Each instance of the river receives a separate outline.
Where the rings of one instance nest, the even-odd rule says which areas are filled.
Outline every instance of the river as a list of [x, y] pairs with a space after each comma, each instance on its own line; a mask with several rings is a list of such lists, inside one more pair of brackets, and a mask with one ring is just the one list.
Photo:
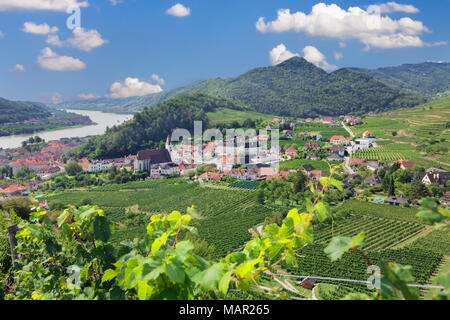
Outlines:
[[109, 113], [105, 113], [97, 111], [79, 110], [66, 110], [69, 112], [91, 117], [90, 118], [96, 125], [73, 128], [69, 128], [57, 130], [39, 132], [32, 134], [17, 135], [0, 137], [0, 148], [13, 148], [20, 147], [23, 141], [27, 140], [29, 138], [37, 135], [46, 140], [44, 141], [58, 140], [62, 138], [66, 138], [83, 137], [103, 134], [106, 130], [107, 127], [111, 127], [115, 125], [118, 125], [132, 119], [133, 115], [128, 115]]

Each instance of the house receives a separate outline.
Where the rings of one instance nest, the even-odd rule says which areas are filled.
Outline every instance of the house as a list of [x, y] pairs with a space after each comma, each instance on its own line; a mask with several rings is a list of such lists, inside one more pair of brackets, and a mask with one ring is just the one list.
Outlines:
[[292, 131], [290, 130], [283, 130], [282, 132], [282, 136], [289, 138], [292, 138]]
[[318, 154], [314, 153], [311, 153], [307, 155], [307, 159], [314, 160], [320, 160], [320, 156]]
[[335, 161], [342, 161], [345, 159], [339, 155], [335, 153], [333, 153], [325, 159], [330, 162]]
[[363, 179], [361, 178], [363, 177], [357, 174], [350, 174], [352, 175], [348, 175], [346, 179], [346, 181], [351, 182], [355, 180], [359, 180], [362, 181]]
[[304, 147], [305, 152], [306, 151], [310, 149], [315, 150], [320, 150], [320, 147], [318, 143], [306, 143]]
[[316, 283], [316, 281], [315, 279], [310, 277], [306, 277], [300, 284], [304, 289], [311, 290], [315, 287]]
[[6, 188], [0, 191], [0, 195], [4, 196], [2, 197], [21, 196], [25, 196], [29, 194], [29, 190], [24, 186], [20, 185], [11, 185]]
[[274, 118], [272, 121], [272, 123], [276, 124], [280, 124], [281, 122], [282, 121], [278, 118]]
[[439, 185], [445, 185], [450, 178], [450, 172], [438, 172], [426, 173], [421, 182], [427, 186], [428, 186], [434, 183], [438, 184]]
[[279, 171], [273, 175], [269, 176], [266, 177], [266, 180], [277, 179], [281, 179], [288, 180], [291, 173], [287, 171]]
[[228, 170], [224, 171], [224, 176], [236, 178], [236, 179], [245, 181], [249, 180], [253, 181], [256, 180], [257, 176], [257, 173], [255, 172], [249, 172], [248, 170], [242, 169], [231, 169], [233, 170]]
[[335, 145], [347, 144], [349, 140], [349, 139], [344, 136], [336, 135], [334, 136], [332, 136], [330, 140], [330, 144]]
[[199, 182], [217, 181], [221, 181], [221, 180], [224, 176], [224, 174], [219, 171], [212, 171], [210, 172], [206, 172], [202, 174], [199, 178]]
[[331, 148], [331, 152], [334, 153], [338, 154], [339, 156], [343, 157], [345, 156], [346, 148], [342, 146], [334, 146]]
[[350, 158], [349, 162], [350, 166], [364, 166], [365, 164], [365, 159], [357, 158]]
[[364, 184], [374, 187], [379, 187], [381, 185], [382, 181], [380, 177], [376, 176], [371, 176], [365, 179], [364, 180]]
[[381, 168], [383, 168], [380, 164], [379, 162], [375, 161], [371, 161], [369, 162], [368, 162], [366, 167], [370, 170], [373, 171], [375, 171]]
[[445, 207], [449, 207], [450, 205], [450, 191], [447, 191], [444, 195], [440, 200], [441, 204], [447, 206]]
[[262, 167], [258, 169], [258, 176], [262, 177], [273, 176], [277, 173], [276, 169], [275, 169], [271, 167]]
[[410, 200], [402, 196], [392, 196], [388, 198], [387, 197], [384, 202], [390, 205], [396, 206], [400, 206], [404, 203], [409, 203], [410, 201]]
[[399, 164], [400, 164], [400, 168], [404, 170], [412, 168], [415, 166], [415, 163], [413, 162], [406, 161], [402, 159], [401, 159], [396, 162]]
[[370, 131], [365, 131], [363, 134], [363, 138], [373, 138], [376, 136]]
[[321, 141], [323, 137], [321, 134], [317, 134], [315, 137], [316, 142], [317, 141]]
[[62, 171], [60, 167], [54, 166], [56, 167], [49, 166], [37, 171], [36, 173], [42, 180], [46, 181], [52, 179], [50, 178], [58, 174]]
[[285, 152], [285, 155], [290, 158], [296, 157], [298, 154], [298, 153], [297, 149], [296, 149], [292, 147], [288, 148]]
[[179, 175], [180, 173], [180, 169], [178, 165], [170, 162], [171, 163], [165, 163], [155, 164], [151, 165], [150, 170], [150, 175], [153, 176], [169, 176], [173, 174], [175, 174]]
[[168, 163], [172, 162], [168, 150], [164, 149], [165, 150], [143, 150], [138, 152], [136, 156], [136, 160], [134, 162], [134, 169], [137, 171], [150, 171], [151, 165], [156, 164]]
[[309, 164], [306, 164], [298, 168], [298, 171], [302, 171], [305, 175], [308, 175], [311, 171], [315, 170], [314, 166], [313, 166]]
[[319, 170], [311, 170], [313, 171], [309, 172], [308, 178], [311, 180], [312, 179], [318, 180], [323, 177], [328, 177], [328, 174], [326, 172]]

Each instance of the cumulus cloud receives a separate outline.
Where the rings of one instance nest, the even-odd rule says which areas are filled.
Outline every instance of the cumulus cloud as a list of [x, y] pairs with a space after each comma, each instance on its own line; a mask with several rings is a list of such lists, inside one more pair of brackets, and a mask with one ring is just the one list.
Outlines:
[[17, 10], [24, 10], [39, 11], [39, 10], [64, 12], [70, 7], [74, 6], [81, 7], [85, 7], [89, 6], [88, 1], [68, 0], [0, 0], [0, 11]]
[[340, 52], [334, 52], [334, 54], [335, 60], [339, 61], [340, 60], [343, 58], [343, 54]]
[[370, 12], [375, 12], [386, 13], [397, 12], [414, 13], [418, 13], [421, 11], [413, 5], [409, 5], [399, 4], [395, 2], [387, 2], [389, 3], [378, 4], [369, 6], [367, 11]]
[[157, 75], [158, 74], [152, 74], [152, 79], [158, 83], [159, 85], [164, 86], [165, 84], [165, 80]]
[[58, 104], [64, 101], [65, 99], [61, 94], [57, 93], [53, 93], [50, 97], [50, 101], [54, 104]]
[[25, 71], [25, 67], [24, 66], [20, 64], [16, 64], [13, 69], [14, 72], [23, 72]]
[[150, 94], [161, 92], [163, 91], [160, 85], [154, 85], [139, 79], [135, 78], [128, 77], [123, 81], [114, 82], [111, 86], [109, 92], [110, 92], [107, 97], [116, 99], [119, 98], [123, 98], [135, 96], [144, 96]]
[[264, 17], [260, 17], [256, 24], [256, 29], [262, 33], [275, 32], [275, 33], [292, 31], [300, 33], [305, 33], [311, 36], [316, 36], [334, 38], [343, 41], [351, 39], [357, 39], [362, 43], [366, 45], [366, 50], [372, 47], [383, 48], [422, 47], [428, 45], [419, 36], [429, 30], [422, 22], [406, 17], [396, 20], [386, 16], [367, 11], [358, 7], [351, 7], [347, 10], [341, 8], [335, 4], [326, 5], [322, 2], [313, 6], [311, 13], [307, 14], [303, 12], [299, 12], [291, 13], [289, 9], [280, 9], [277, 14], [277, 19], [273, 21], [267, 22]]
[[37, 59], [38, 64], [40, 68], [47, 70], [56, 71], [73, 71], [85, 69], [86, 66], [85, 63], [80, 60], [79, 59], [67, 56], [61, 56], [54, 52], [48, 47], [42, 50], [40, 55]]
[[281, 44], [271, 50], [269, 54], [270, 60], [272, 65], [277, 65], [295, 56], [300, 57], [299, 53], [294, 53], [290, 52], [284, 44]]
[[100, 97], [94, 94], [95, 93], [83, 94], [82, 93], [77, 95], [77, 98], [81, 100], [91, 100], [100, 98]]
[[185, 17], [190, 15], [191, 13], [191, 9], [186, 7], [179, 3], [178, 3], [166, 11], [166, 15], [167, 14], [177, 17]]
[[105, 44], [107, 41], [103, 39], [101, 35], [98, 31], [94, 29], [86, 31], [82, 28], [77, 28], [73, 30], [73, 37], [62, 41], [58, 35], [52, 35], [48, 36], [47, 40], [47, 44], [58, 47], [70, 47], [78, 49], [84, 51], [88, 52], [92, 50]]
[[26, 33], [36, 34], [41, 35], [47, 35], [52, 34], [58, 32], [59, 29], [56, 27], [51, 27], [46, 23], [41, 24], [39, 25], [33, 22], [25, 22], [22, 31]]
[[326, 59], [326, 58], [316, 47], [312, 46], [306, 46], [303, 50], [303, 54], [305, 59], [309, 62], [327, 71], [332, 71], [337, 69], [338, 67], [334, 65], [329, 64]]

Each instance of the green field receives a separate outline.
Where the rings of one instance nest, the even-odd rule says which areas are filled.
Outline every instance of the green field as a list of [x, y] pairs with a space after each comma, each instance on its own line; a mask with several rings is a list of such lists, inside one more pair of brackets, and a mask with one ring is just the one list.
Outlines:
[[217, 108], [215, 112], [207, 113], [207, 115], [212, 125], [220, 123], [231, 123], [235, 121], [241, 122], [247, 119], [256, 120], [262, 119], [263, 120], [271, 120], [275, 118], [275, 116], [256, 112], [252, 111], [242, 111], [234, 110], [226, 108]]
[[[449, 97], [435, 101], [416, 107], [408, 109], [400, 109], [367, 117], [363, 119], [363, 124], [352, 127], [352, 131], [359, 137], [367, 130], [371, 131], [379, 138], [387, 139], [388, 140], [377, 144], [384, 148], [384, 151], [378, 150], [378, 160], [384, 160], [394, 158], [399, 156], [405, 160], [415, 162], [417, 165], [425, 167], [439, 167], [450, 170], [450, 157], [448, 152], [442, 152], [434, 154], [428, 153], [419, 145], [430, 141], [439, 142], [440, 146], [450, 148], [450, 132], [448, 126], [450, 119], [450, 98]], [[364, 156], [358, 153], [355, 157]]]

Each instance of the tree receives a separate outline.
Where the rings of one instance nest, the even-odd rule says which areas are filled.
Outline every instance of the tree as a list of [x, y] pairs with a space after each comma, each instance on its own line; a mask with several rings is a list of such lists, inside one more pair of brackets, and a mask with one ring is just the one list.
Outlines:
[[257, 192], [257, 202], [261, 204], [264, 204], [265, 200], [265, 197], [264, 190], [260, 189]]
[[75, 161], [68, 164], [65, 169], [66, 173], [70, 176], [75, 176], [83, 171], [82, 167], [76, 162]]
[[300, 171], [296, 173], [296, 174], [293, 181], [294, 187], [293, 185], [294, 193], [303, 193], [306, 188], [307, 182], [308, 180], [306, 175], [301, 171]]
[[395, 196], [395, 182], [393, 176], [392, 177], [391, 175], [390, 180], [388, 191], [388, 196]]
[[426, 186], [420, 181], [415, 181], [411, 183], [411, 185], [410, 189], [408, 193], [408, 196], [413, 199], [420, 199], [429, 196], [430, 194]]

